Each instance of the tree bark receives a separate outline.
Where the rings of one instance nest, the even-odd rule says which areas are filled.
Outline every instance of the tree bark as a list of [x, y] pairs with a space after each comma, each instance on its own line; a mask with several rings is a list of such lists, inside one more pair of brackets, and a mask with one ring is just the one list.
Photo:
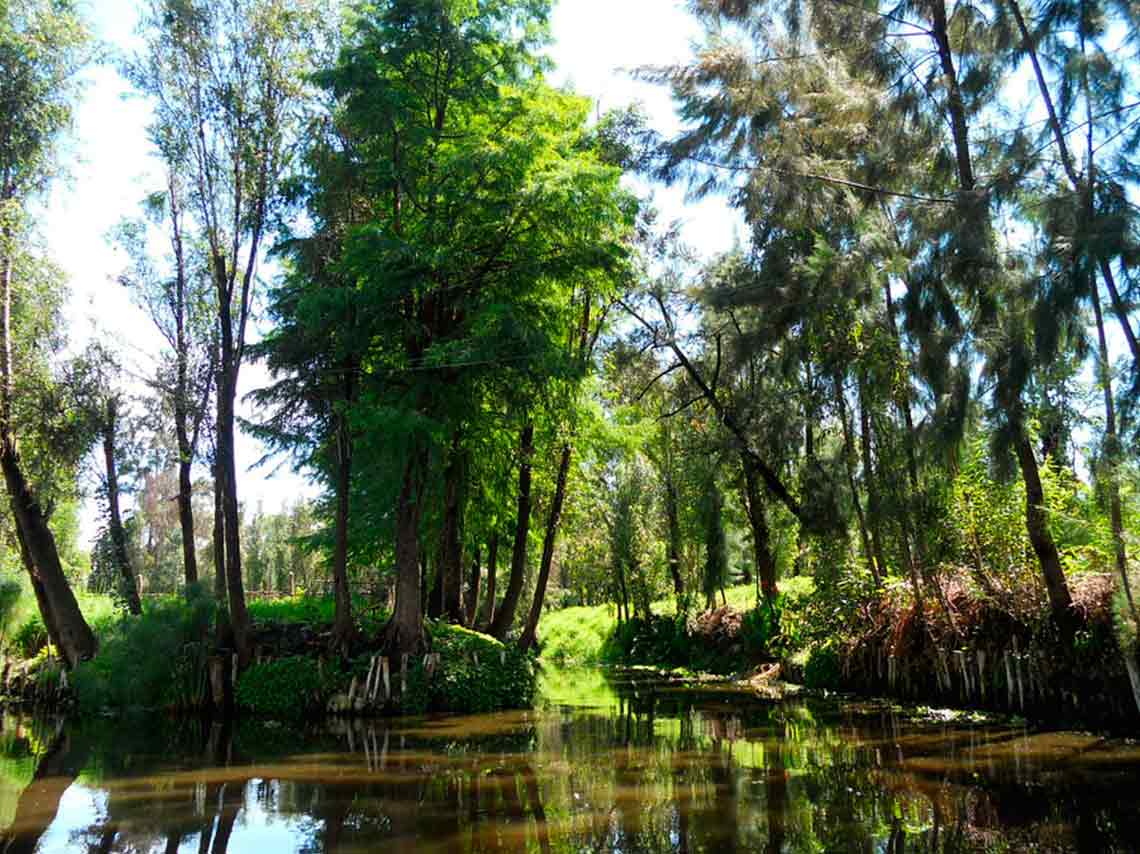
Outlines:
[[681, 535], [679, 517], [679, 502], [677, 488], [672, 468], [668, 467], [665, 474], [665, 506], [668, 535], [668, 551], [667, 558], [675, 594], [679, 602], [684, 597], [684, 585], [681, 569]]
[[193, 491], [192, 474], [192, 465], [180, 450], [178, 508], [181, 534], [185, 584], [188, 588], [198, 582], [199, 578], [198, 572], [192, 498]]
[[187, 337], [187, 291], [186, 268], [179, 199], [173, 169], [168, 174], [168, 193], [170, 201], [171, 245], [175, 262], [175, 295], [172, 307], [175, 321], [174, 338], [176, 365], [176, 386], [174, 392], [174, 415], [176, 439], [179, 451], [179, 484], [178, 503], [181, 534], [185, 584], [189, 594], [189, 588], [198, 582], [198, 572], [192, 501], [192, 469], [201, 422], [201, 409], [198, 414], [193, 440], [189, 426], [189, 360], [190, 344]]
[[[860, 429], [861, 447], [864, 475], [868, 496], [868, 510], [869, 518], [868, 525], [874, 559], [879, 568], [879, 572], [875, 574], [877, 578], [881, 576], [886, 566], [882, 544], [881, 527], [881, 506], [878, 493], [876, 472], [873, 463], [871, 423], [866, 386], [867, 378], [861, 371], [858, 380], [858, 390], [860, 417]], [[911, 567], [912, 574], [916, 571]]]
[[562, 449], [555, 490], [547, 523], [540, 565], [531, 609], [519, 645], [522, 650], [528, 650], [536, 643], [536, 634], [544, 603], [544, 599], [552, 564], [558, 529], [564, 505], [573, 450], [572, 446], [568, 441]]
[[745, 454], [741, 457], [745, 483], [745, 508], [752, 536], [754, 560], [762, 594], [769, 604], [773, 604], [779, 594], [777, 580], [777, 564], [770, 547], [770, 533], [761, 496], [759, 478], [751, 459]]
[[475, 627], [478, 608], [482, 570], [480, 549], [476, 546], [467, 588], [464, 607], [465, 615], [465, 625]]
[[[48, 598], [44, 587], [37, 577], [31, 575], [30, 582], [49, 640], [58, 651], [62, 649], [59, 630], [51, 604]], [[18, 523], [14, 527], [22, 562], [29, 572], [35, 564], [25, 543], [23, 533]]]
[[106, 475], [105, 483], [109, 514], [109, 527], [115, 563], [122, 577], [123, 592], [130, 614], [137, 616], [142, 612], [138, 586], [130, 561], [126, 535], [121, 516], [116, 454], [116, 434], [119, 423], [117, 401], [112, 398], [107, 401], [103, 424], [103, 446]]
[[396, 571], [397, 575], [396, 602], [391, 619], [382, 633], [382, 647], [389, 653], [419, 653], [426, 649], [427, 642], [424, 630], [421, 590], [419, 526], [422, 512], [424, 479], [422, 450], [412, 447], [406, 463], [396, 509]]
[[348, 534], [352, 462], [352, 440], [348, 429], [346, 416], [342, 412], [337, 419], [336, 451], [337, 477], [337, 506], [335, 524], [335, 544], [333, 561], [334, 605], [333, 645], [337, 648], [346, 652], [351, 644], [354, 632], [351, 597], [348, 576]]
[[933, 0], [931, 5], [933, 24], [931, 35], [935, 43], [948, 94], [948, 103], [951, 127], [955, 151], [955, 156], [961, 191], [973, 193], [975, 187], [975, 180], [969, 143], [968, 124], [960, 86], [953, 60], [953, 54], [949, 39], [949, 33], [946, 9], [944, 0]]
[[0, 460], [15, 522], [20, 534], [25, 565], [37, 594], [45, 625], [55, 625], [60, 653], [71, 668], [93, 657], [97, 649], [97, 641], [81, 612], [74, 594], [63, 570], [55, 540], [44, 514], [27, 483], [21, 467], [18, 454], [10, 437], [2, 437], [0, 441]]
[[218, 429], [217, 444], [218, 470], [221, 477], [222, 510], [224, 519], [225, 571], [230, 622], [239, 668], [244, 669], [251, 660], [251, 630], [244, 591], [240, 542], [240, 508], [238, 500], [235, 449], [235, 407], [238, 366], [232, 334], [228, 307], [223, 307], [221, 382], [218, 392]]
[[215, 567], [214, 594], [220, 608], [228, 612], [226, 605], [225, 546], [225, 527], [221, 478], [216, 461], [213, 467], [214, 485], [213, 489], [214, 497], [214, 507], [212, 545]]
[[1029, 539], [1038, 560], [1045, 582], [1054, 619], [1062, 629], [1071, 628], [1073, 615], [1071, 597], [1055, 543], [1048, 529], [1043, 492], [1039, 470], [1032, 446], [1023, 429], [1019, 424], [1015, 448], [1026, 493], [1026, 526]]
[[491, 624], [490, 634], [501, 640], [505, 638], [514, 620], [525, 577], [527, 545], [531, 512], [532, 459], [534, 452], [534, 422], [528, 422], [523, 429], [520, 440], [520, 463], [516, 521], [510, 576], [503, 600]]
[[465, 620], [462, 598], [462, 557], [461, 524], [464, 487], [465, 468], [458, 434], [454, 438], [444, 478], [444, 512], [440, 546], [440, 557], [438, 573], [442, 590], [442, 615], [452, 623], [463, 624]]
[[497, 571], [499, 536], [497, 531], [491, 534], [488, 550], [488, 559], [487, 582], [483, 604], [478, 621], [478, 626], [488, 631], [494, 619], [496, 608], [496, 595]]
[[882, 578], [872, 547], [856, 481], [855, 452], [852, 434], [853, 429], [848, 417], [845, 395], [841, 376], [837, 375], [835, 379], [837, 399], [844, 438], [844, 448], [843, 453], [849, 486], [855, 511], [865, 560], [871, 573], [876, 588], [882, 588]]

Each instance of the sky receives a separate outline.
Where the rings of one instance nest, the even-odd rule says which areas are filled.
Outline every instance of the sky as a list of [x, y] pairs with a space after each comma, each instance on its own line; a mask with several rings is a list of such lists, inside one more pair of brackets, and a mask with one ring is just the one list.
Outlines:
[[[72, 351], [79, 351], [91, 339], [112, 343], [121, 355], [128, 374], [138, 377], [149, 375], [162, 348], [158, 333], [116, 279], [126, 266], [126, 257], [112, 245], [109, 234], [120, 220], [139, 215], [141, 200], [152, 190], [161, 188], [161, 171], [150, 150], [145, 131], [150, 116], [146, 103], [135, 96], [110, 62], [89, 70], [73, 134], [64, 157], [69, 177], [57, 183], [47, 201], [42, 230], [50, 255], [67, 273], [72, 294], [65, 313]], [[640, 102], [652, 126], [666, 133], [679, 127], [666, 90], [634, 79], [630, 72], [641, 65], [664, 65], [685, 61], [701, 31], [680, 3], [669, 0], [557, 0], [552, 23], [555, 42], [549, 52], [556, 65], [551, 82], [568, 86], [596, 101], [599, 111]], [[718, 196], [687, 204], [683, 189], [637, 186], [638, 192], [651, 192], [663, 219], [683, 221], [685, 241], [707, 257], [729, 249], [744, 230], [739, 216]], [[273, 512], [317, 493], [313, 485], [281, 464], [252, 468], [265, 451], [252, 437], [242, 436], [238, 440], [239, 498], [249, 508]], [[136, 47], [137, 0], [87, 0], [82, 5], [101, 42], [114, 51], [130, 51]], [[259, 365], [244, 366], [239, 396], [267, 382], [267, 374]], [[82, 537], [88, 543], [99, 526], [99, 510], [89, 498], [82, 516]], [[247, 417], [256, 415], [247, 404], [239, 412]]]

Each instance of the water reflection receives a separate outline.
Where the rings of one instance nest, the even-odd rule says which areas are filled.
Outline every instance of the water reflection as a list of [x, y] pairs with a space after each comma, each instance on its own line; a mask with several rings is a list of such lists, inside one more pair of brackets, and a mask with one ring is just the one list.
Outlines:
[[611, 680], [589, 673], [548, 680], [549, 707], [539, 712], [332, 726], [310, 731], [246, 722], [234, 728], [150, 721], [77, 726], [5, 716], [0, 734], [0, 852], [228, 852], [424, 850], [430, 851], [817, 852], [1127, 851], [1140, 844], [1140, 746], [1076, 733], [1037, 734], [1017, 729], [908, 723], [884, 708], [807, 703], [766, 704], [715, 690], [691, 691], [648, 681]]

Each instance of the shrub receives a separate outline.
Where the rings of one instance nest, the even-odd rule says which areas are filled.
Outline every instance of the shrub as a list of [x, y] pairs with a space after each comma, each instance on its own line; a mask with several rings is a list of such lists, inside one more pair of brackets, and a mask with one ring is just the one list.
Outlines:
[[323, 708], [325, 700], [332, 687], [334, 677], [324, 675], [319, 661], [311, 656], [292, 656], [253, 665], [242, 674], [235, 689], [235, 701], [240, 707], [266, 717], [285, 719], [301, 717]]
[[[468, 629], [443, 623], [430, 623], [428, 627], [434, 653], [440, 654], [440, 669], [427, 684], [427, 701], [429, 708], [453, 712], [480, 713], [505, 709], [527, 708], [533, 705], [537, 684], [533, 659], [513, 645], [505, 645], [491, 637]], [[409, 675], [409, 695], [414, 695], [414, 678]], [[409, 706], [408, 697], [404, 704], [405, 711], [417, 711]]]
[[41, 620], [38, 616], [27, 620], [20, 626], [12, 637], [10, 644], [15, 653], [22, 658], [34, 658], [48, 643], [48, 635]]
[[193, 590], [188, 601], [174, 597], [149, 603], [142, 615], [100, 619], [97, 630], [101, 637], [100, 652], [94, 659], [79, 666], [74, 673], [74, 686], [81, 705], [88, 708], [167, 708], [194, 705], [205, 682], [206, 637], [215, 607], [212, 598], [199, 590]]
[[841, 686], [841, 677], [842, 673], [839, 653], [832, 645], [824, 645], [815, 647], [811, 650], [804, 669], [804, 681], [807, 688], [835, 690]]

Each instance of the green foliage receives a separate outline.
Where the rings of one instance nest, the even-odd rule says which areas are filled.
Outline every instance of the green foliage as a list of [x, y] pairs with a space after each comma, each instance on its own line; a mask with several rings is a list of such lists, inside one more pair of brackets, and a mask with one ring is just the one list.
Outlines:
[[441, 655], [439, 669], [427, 685], [428, 708], [452, 712], [477, 713], [506, 709], [528, 708], [533, 705], [537, 684], [534, 660], [512, 644], [505, 645], [486, 635], [442, 622], [428, 624], [433, 652]]
[[96, 658], [79, 666], [74, 672], [74, 686], [81, 705], [88, 709], [174, 708], [191, 706], [199, 699], [205, 684], [205, 662], [208, 645], [207, 637], [215, 609], [213, 599], [197, 589], [188, 602], [179, 597], [149, 601], [142, 616], [106, 618], [92, 622], [100, 639], [100, 650]]
[[17, 656], [25, 658], [32, 658], [49, 643], [47, 632], [41, 620], [37, 618], [28, 620], [21, 624], [8, 643]]
[[242, 708], [261, 716], [278, 719], [298, 718], [322, 710], [333, 683], [318, 660], [309, 656], [292, 656], [252, 665], [241, 675], [235, 690], [235, 701]]
[[596, 664], [602, 660], [603, 649], [616, 624], [615, 608], [611, 605], [571, 607], [546, 613], [540, 624], [541, 657], [544, 662], [551, 662], [562, 666]]
[[842, 675], [842, 668], [839, 653], [833, 645], [825, 644], [813, 647], [810, 651], [804, 669], [804, 682], [807, 687], [817, 690], [834, 690], [840, 688]]
[[786, 640], [781, 633], [782, 614], [785, 610], [785, 597], [781, 594], [774, 602], [765, 600], [760, 602], [757, 606], [744, 614], [741, 626], [741, 638], [747, 650], [776, 654], [778, 644], [782, 646]]
[[4, 641], [11, 627], [23, 593], [23, 585], [13, 579], [0, 579], [0, 644]]

